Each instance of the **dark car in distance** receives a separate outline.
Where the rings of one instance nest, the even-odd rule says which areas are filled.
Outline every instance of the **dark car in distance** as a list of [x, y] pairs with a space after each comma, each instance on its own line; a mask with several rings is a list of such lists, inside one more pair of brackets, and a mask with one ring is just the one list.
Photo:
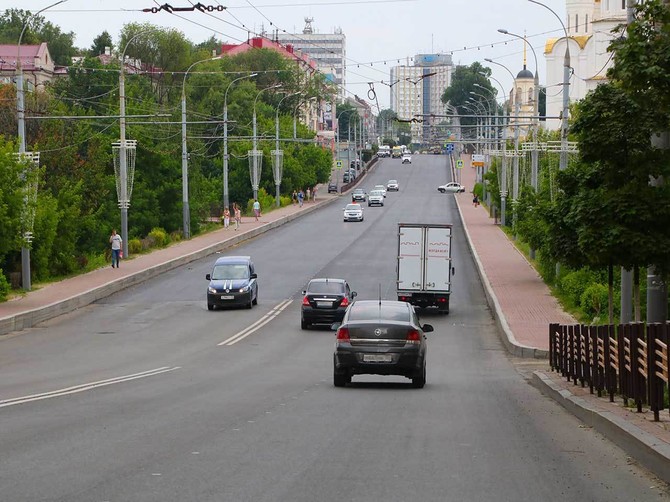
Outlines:
[[301, 311], [301, 329], [307, 329], [314, 324], [326, 324], [330, 325], [343, 319], [346, 309], [356, 296], [356, 292], [351, 291], [350, 287], [346, 281], [342, 279], [328, 278], [314, 278], [308, 284], [306, 290], [303, 291], [303, 297]]
[[328, 193], [338, 193], [339, 189], [338, 184], [335, 182], [330, 182], [328, 185]]
[[351, 382], [353, 375], [365, 374], [388, 375], [400, 375], [412, 380], [412, 387], [423, 388], [426, 381], [426, 348], [425, 333], [434, 331], [432, 325], [427, 324], [421, 325], [413, 306], [405, 302], [382, 300], [360, 300], [354, 302], [347, 310], [341, 324], [334, 323], [332, 328], [337, 328], [335, 351], [333, 356], [334, 370], [334, 386], [342, 387]]
[[258, 289], [257, 276], [253, 262], [249, 256], [229, 256], [218, 258], [215, 262], [211, 273], [206, 274], [206, 278], [209, 282], [207, 293], [207, 304], [208, 310], [212, 310], [216, 307], [243, 306], [250, 308], [258, 302]]
[[352, 202], [365, 202], [366, 198], [366, 192], [363, 190], [365, 189], [357, 188], [352, 192]]

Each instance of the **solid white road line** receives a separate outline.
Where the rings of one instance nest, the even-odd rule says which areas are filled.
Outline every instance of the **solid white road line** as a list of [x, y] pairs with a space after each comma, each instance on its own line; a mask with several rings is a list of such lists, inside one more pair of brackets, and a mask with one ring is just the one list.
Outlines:
[[122, 376], [100, 381], [92, 382], [53, 391], [14, 398], [4, 400], [0, 400], [0, 408], [36, 401], [78, 393], [102, 387], [157, 375], [180, 369], [180, 367], [163, 367], [129, 375]]
[[218, 346], [226, 345], [231, 346], [255, 332], [275, 318], [287, 307], [293, 302], [293, 299], [288, 299], [281, 302], [264, 315], [258, 320], [246, 328], [229, 338], [219, 343]]

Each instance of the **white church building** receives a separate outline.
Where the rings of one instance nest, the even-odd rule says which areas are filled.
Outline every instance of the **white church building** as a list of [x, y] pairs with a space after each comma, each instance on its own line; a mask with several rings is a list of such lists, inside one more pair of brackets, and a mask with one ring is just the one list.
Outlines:
[[[557, 38], [551, 38], [546, 41], [544, 52], [546, 63], [546, 117], [560, 117], [563, 107], [563, 91], [564, 59], [567, 45], [569, 49], [571, 72], [569, 84], [570, 103], [582, 99], [591, 90], [606, 79], [607, 70], [613, 63], [612, 54], [606, 50], [610, 43], [617, 35], [611, 32], [616, 26], [626, 23], [626, 0], [566, 0], [566, 14], [565, 27], [568, 35], [567, 40], [564, 34]], [[555, 130], [560, 128], [560, 119], [547, 119], [546, 128]]]

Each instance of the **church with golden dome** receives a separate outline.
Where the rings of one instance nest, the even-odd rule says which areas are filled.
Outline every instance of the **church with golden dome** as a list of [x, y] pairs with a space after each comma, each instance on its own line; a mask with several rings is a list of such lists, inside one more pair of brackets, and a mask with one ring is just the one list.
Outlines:
[[[544, 51], [546, 62], [546, 116], [551, 117], [560, 117], [563, 107], [563, 81], [564, 59], [567, 45], [569, 51], [571, 71], [569, 86], [570, 103], [582, 99], [591, 90], [606, 79], [607, 70], [613, 63], [612, 53], [608, 52], [608, 46], [617, 35], [611, 31], [619, 25], [626, 23], [626, 0], [566, 0], [566, 8], [565, 29], [561, 28], [562, 35], [546, 40]], [[560, 128], [560, 119], [547, 119], [546, 128], [555, 130]]]

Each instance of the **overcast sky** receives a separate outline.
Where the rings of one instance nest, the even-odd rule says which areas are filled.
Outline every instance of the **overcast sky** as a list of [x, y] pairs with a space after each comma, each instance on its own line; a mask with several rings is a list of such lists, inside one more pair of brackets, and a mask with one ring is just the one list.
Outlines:
[[[367, 100], [369, 85], [372, 81], [382, 110], [389, 106], [389, 87], [380, 81], [389, 82], [389, 68], [419, 53], [447, 52], [453, 54], [454, 64], [469, 65], [476, 60], [492, 68], [494, 75], [509, 92], [512, 78], [504, 68], [486, 63], [483, 58], [490, 58], [508, 67], [515, 75], [523, 68], [523, 41], [496, 32], [500, 27], [521, 35], [526, 33], [537, 54], [541, 85], [545, 83], [544, 45], [547, 38], [560, 35], [562, 30], [559, 20], [548, 10], [527, 0], [210, 0], [200, 0], [203, 5], [226, 6], [229, 11], [207, 14], [196, 11], [176, 14], [161, 12], [156, 14], [140, 12], [142, 8], [150, 8], [168, 3], [174, 7], [189, 7], [197, 2], [189, 0], [69, 0], [47, 10], [41, 14], [64, 31], [76, 33], [76, 46], [88, 48], [95, 37], [105, 30], [109, 32], [116, 44], [121, 27], [128, 22], [148, 22], [159, 26], [176, 28], [196, 44], [213, 36], [232, 43], [245, 42], [248, 33], [271, 32], [275, 29], [291, 33], [302, 33], [305, 17], [312, 17], [314, 31], [321, 33], [332, 33], [334, 28], [340, 28], [346, 36], [348, 65], [347, 70], [347, 90]], [[0, 0], [1, 8], [18, 7], [35, 12], [54, 3], [57, 0]], [[565, 20], [565, 0], [543, 0], [545, 4]], [[528, 51], [528, 69], [534, 72], [535, 66], [533, 55]]]

